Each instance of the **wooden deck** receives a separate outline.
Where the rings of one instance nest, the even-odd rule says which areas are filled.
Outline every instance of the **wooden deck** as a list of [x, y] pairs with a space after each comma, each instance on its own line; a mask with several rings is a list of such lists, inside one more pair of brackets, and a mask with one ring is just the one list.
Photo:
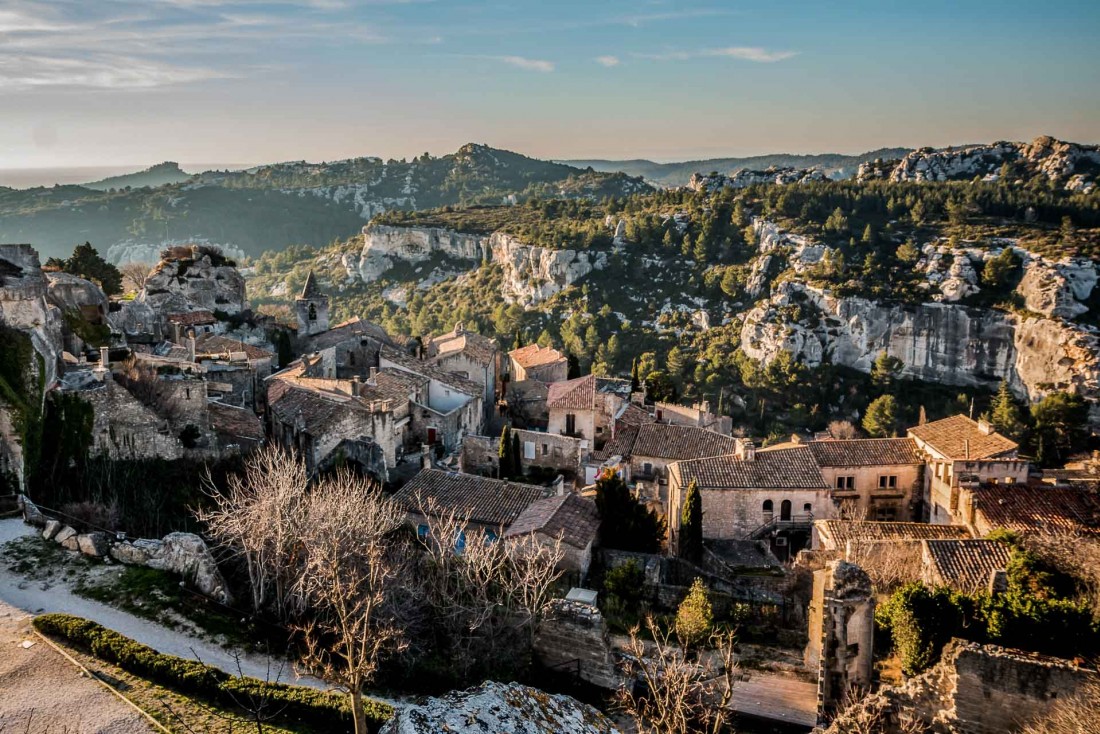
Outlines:
[[736, 712], [750, 716], [813, 729], [817, 722], [817, 688], [815, 684], [789, 677], [748, 671], [746, 679], [735, 684], [730, 706]]

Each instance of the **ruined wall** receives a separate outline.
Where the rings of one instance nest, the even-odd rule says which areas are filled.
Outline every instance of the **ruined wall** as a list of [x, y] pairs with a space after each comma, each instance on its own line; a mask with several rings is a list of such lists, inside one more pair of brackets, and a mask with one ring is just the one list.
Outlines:
[[552, 601], [548, 614], [540, 623], [535, 635], [534, 650], [536, 658], [544, 667], [563, 672], [573, 672], [583, 680], [605, 689], [616, 689], [620, 682], [612, 658], [608, 628], [598, 608], [562, 599]]

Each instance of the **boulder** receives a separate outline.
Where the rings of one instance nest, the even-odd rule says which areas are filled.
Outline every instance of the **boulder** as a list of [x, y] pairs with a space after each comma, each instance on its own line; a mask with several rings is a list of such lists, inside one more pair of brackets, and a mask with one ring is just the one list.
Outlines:
[[382, 727], [379, 734], [435, 734], [442, 731], [451, 734], [482, 734], [489, 732], [512, 734], [619, 734], [619, 730], [602, 714], [594, 708], [565, 695], [549, 694], [537, 689], [515, 683], [501, 683], [489, 681], [477, 687], [451, 693], [439, 698], [429, 698], [422, 704], [399, 709], [394, 717]]
[[157, 569], [169, 571], [180, 575], [193, 584], [196, 589], [205, 595], [223, 603], [229, 603], [230, 599], [226, 583], [205, 543], [199, 536], [189, 533], [176, 532], [168, 535], [160, 542], [160, 547], [153, 551], [144, 565]]
[[[63, 545], [68, 541], [75, 538], [77, 534], [76, 530], [69, 526], [64, 526], [61, 530], [57, 531], [53, 538], [54, 541]], [[71, 549], [76, 550], [76, 546]]]
[[24, 521], [29, 524], [39, 527], [45, 527], [49, 519], [26, 495], [20, 495], [18, 504], [23, 513]]
[[54, 538], [62, 528], [62, 524], [56, 520], [52, 519], [47, 521], [46, 525], [42, 533], [43, 539], [50, 540]]
[[110, 549], [110, 544], [107, 535], [101, 532], [93, 532], [76, 536], [76, 540], [79, 551], [85, 555], [96, 557], [102, 557], [107, 555]]
[[110, 550], [110, 556], [121, 563], [131, 565], [146, 565], [160, 550], [163, 544], [161, 540], [139, 539], [132, 542], [127, 541], [113, 545]]

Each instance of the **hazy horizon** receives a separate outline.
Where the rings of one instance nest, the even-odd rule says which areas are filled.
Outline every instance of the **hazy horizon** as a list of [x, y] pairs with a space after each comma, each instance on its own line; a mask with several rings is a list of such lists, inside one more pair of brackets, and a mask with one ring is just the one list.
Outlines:
[[807, 1], [777, 6], [763, 2], [625, 0], [500, 3], [496, 0], [113, 0], [109, 3], [9, 0], [0, 7], [0, 85], [6, 104], [0, 131], [0, 169], [142, 166], [165, 160], [325, 161], [365, 155], [395, 158], [447, 153], [472, 140], [546, 159], [610, 159], [689, 160], [788, 152], [860, 152], [888, 146], [934, 146], [998, 140], [1029, 140], [1040, 134], [1081, 142], [1100, 140], [1100, 52], [1094, 41], [1100, 26], [1100, 4], [1068, 1], [892, 4], [863, 0], [827, 7]]

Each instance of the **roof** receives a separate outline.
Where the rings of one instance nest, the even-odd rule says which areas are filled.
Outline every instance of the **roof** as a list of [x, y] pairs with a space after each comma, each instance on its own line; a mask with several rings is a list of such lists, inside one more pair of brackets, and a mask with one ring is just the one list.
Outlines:
[[965, 593], [970, 593], [987, 588], [992, 571], [1007, 569], [1012, 552], [1011, 548], [1001, 541], [982, 539], [934, 539], [923, 541], [925, 556], [935, 581]]
[[1004, 457], [1017, 449], [1018, 445], [1006, 437], [994, 431], [987, 433], [980, 428], [978, 422], [960, 414], [914, 427], [908, 430], [909, 434], [927, 444], [936, 451], [952, 460], [975, 460]]
[[582, 549], [595, 540], [599, 526], [599, 516], [594, 502], [570, 492], [564, 494], [535, 500], [519, 515], [505, 534], [505, 537], [515, 537], [537, 532], [556, 538], [560, 537], [562, 542], [576, 548]]
[[298, 298], [305, 299], [325, 298], [325, 294], [321, 291], [314, 272], [311, 268], [308, 274], [302, 292]]
[[213, 401], [207, 404], [212, 425], [215, 431], [228, 437], [236, 438], [259, 442], [264, 440], [265, 434], [261, 420], [250, 410]]
[[632, 451], [633, 456], [651, 457], [666, 459], [696, 459], [731, 454], [736, 450], [736, 439], [704, 428], [666, 424], [648, 423], [639, 427]]
[[914, 541], [930, 539], [966, 539], [971, 537], [970, 531], [964, 526], [908, 522], [883, 522], [852, 520], [815, 520], [814, 524], [817, 535], [824, 545], [834, 548], [844, 548], [849, 541]]
[[538, 344], [532, 344], [508, 352], [510, 358], [525, 369], [567, 361], [566, 355], [551, 347], [542, 347]]
[[425, 345], [426, 353], [432, 359], [439, 359], [452, 354], [462, 353], [479, 363], [485, 365], [493, 363], [499, 350], [494, 340], [476, 333], [466, 330], [460, 322], [452, 331], [442, 335], [428, 339]]
[[390, 343], [391, 339], [382, 327], [370, 322], [355, 317], [333, 327], [326, 331], [307, 338], [308, 351], [315, 352], [330, 348], [353, 340], [367, 338], [373, 339], [382, 343]]
[[199, 324], [207, 324], [216, 323], [217, 320], [212, 312], [205, 310], [198, 310], [187, 312], [171, 313], [166, 318], [167, 322], [188, 326]]
[[634, 444], [638, 435], [638, 427], [632, 426], [623, 426], [616, 431], [614, 437], [605, 443], [601, 449], [590, 454], [590, 460], [601, 463], [615, 456], [623, 457], [623, 458], [631, 456]]
[[880, 438], [874, 439], [830, 440], [812, 441], [806, 444], [813, 454], [819, 466], [828, 467], [911, 465], [922, 464], [916, 443], [912, 438]]
[[1005, 485], [983, 485], [970, 490], [975, 504], [975, 510], [982, 515], [989, 526], [1027, 532], [1060, 532], [1089, 535], [1100, 535], [1100, 500], [1092, 493], [1083, 489], [1037, 485], [1009, 484]]
[[408, 511], [420, 513], [422, 505], [433, 500], [440, 512], [454, 512], [456, 516], [466, 520], [490, 525], [509, 526], [535, 501], [543, 497], [546, 491], [543, 487], [433, 469], [423, 469], [399, 490], [392, 498]]
[[652, 423], [656, 421], [656, 418], [643, 408], [631, 402], [624, 404], [621, 410], [616, 416], [616, 424], [623, 426], [640, 426], [647, 423]]
[[701, 488], [714, 489], [828, 489], [827, 485], [809, 449], [803, 446], [755, 453], [755, 458], [748, 460], [729, 455], [676, 462], [673, 466], [677, 468], [684, 485], [696, 480]]
[[360, 396], [367, 400], [385, 400], [408, 401], [413, 393], [425, 387], [429, 382], [428, 378], [395, 368], [383, 368], [375, 373], [373, 384], [369, 381], [363, 382], [360, 391]]
[[480, 397], [484, 395], [486, 389], [481, 384], [428, 362], [422, 361], [398, 349], [383, 345], [379, 355], [394, 364], [400, 369], [435, 380], [471, 397]]
[[596, 379], [592, 374], [582, 377], [561, 382], [549, 384], [547, 403], [549, 409], [595, 409]]
[[254, 345], [248, 344], [242, 340], [232, 339], [218, 334], [203, 334], [196, 338], [196, 354], [209, 354], [233, 352], [244, 352], [248, 360], [269, 359], [275, 357], [273, 352]]

